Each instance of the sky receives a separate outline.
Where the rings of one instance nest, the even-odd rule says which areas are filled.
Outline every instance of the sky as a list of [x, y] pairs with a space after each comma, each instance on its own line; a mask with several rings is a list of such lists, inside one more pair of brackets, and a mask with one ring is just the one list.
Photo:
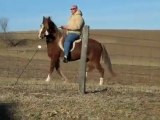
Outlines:
[[90, 25], [90, 29], [131, 29], [156, 30], [160, 30], [160, 0], [0, 0], [0, 19], [7, 18], [8, 22], [7, 29], [7, 31], [22, 31], [39, 30], [40, 26], [42, 22], [43, 16], [50, 16], [57, 26], [65, 25], [67, 23], [68, 19], [71, 14], [70, 9], [71, 5], [76, 4], [82, 12], [85, 20], [86, 25]]

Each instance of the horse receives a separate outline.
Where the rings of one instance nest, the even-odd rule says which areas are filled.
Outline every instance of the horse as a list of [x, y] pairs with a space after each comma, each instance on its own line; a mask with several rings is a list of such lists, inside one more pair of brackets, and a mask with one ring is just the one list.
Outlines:
[[[66, 32], [63, 30], [57, 27], [55, 23], [52, 21], [50, 17], [43, 17], [42, 23], [38, 34], [39, 39], [47, 38], [46, 39], [46, 40], [48, 56], [50, 59], [50, 67], [48, 75], [46, 79], [47, 82], [50, 81], [51, 77], [52, 72], [53, 73], [55, 67], [58, 73], [65, 82], [68, 80], [65, 75], [61, 72], [60, 67], [60, 61], [61, 55], [62, 57], [64, 53], [63, 42], [64, 44], [64, 39], [66, 35]], [[89, 37], [88, 42], [87, 54], [87, 58], [86, 63], [87, 61], [87, 66], [86, 73], [89, 72], [90, 72], [94, 69], [96, 69], [99, 71], [100, 77], [99, 85], [103, 85], [104, 77], [104, 69], [100, 63], [101, 57], [104, 62], [112, 76], [115, 76], [115, 74], [112, 68], [112, 66], [110, 58], [108, 53], [104, 45], [96, 40]], [[73, 47], [74, 46], [75, 46], [70, 52], [69, 62], [77, 60], [79, 60], [81, 55], [82, 42], [80, 38], [79, 41], [81, 42], [74, 43]]]

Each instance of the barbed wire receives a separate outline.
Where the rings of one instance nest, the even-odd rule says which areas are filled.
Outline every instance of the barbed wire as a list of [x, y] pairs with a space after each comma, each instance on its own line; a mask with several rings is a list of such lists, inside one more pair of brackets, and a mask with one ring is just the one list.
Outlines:
[[[119, 66], [118, 68], [114, 67], [117, 69], [116, 71], [119, 75], [124, 77], [124, 79], [135, 77], [138, 79], [145, 79], [152, 80], [156, 79], [160, 77], [159, 72], [160, 74], [160, 60], [159, 62], [160, 56], [152, 55], [153, 49], [155, 48], [158, 52], [160, 48], [155, 47], [147, 46], [141, 46], [139, 45], [138, 47], [151, 49], [148, 51], [152, 51], [147, 55], [135, 54], [126, 54], [127, 51], [121, 51], [121, 53], [120, 54], [118, 50], [114, 53], [110, 53], [111, 60], [114, 66]], [[20, 79], [28, 79], [32, 78], [37, 79], [44, 79], [47, 77], [48, 71], [48, 66], [44, 68], [42, 67], [38, 67], [37, 69], [38, 64], [37, 62], [37, 66], [35, 63], [36, 59], [33, 59], [33, 61], [30, 61], [31, 66], [28, 66], [28, 68], [24, 69], [25, 63], [29, 61], [28, 60], [27, 57], [23, 62], [22, 58], [20, 57], [17, 57], [22, 53], [17, 49], [18, 50], [14, 49], [13, 51], [10, 49], [8, 49], [8, 52], [15, 52], [16, 56], [17, 56], [14, 60], [13, 58], [10, 54], [3, 56], [0, 59], [0, 63], [4, 63], [4, 61], [5, 59], [8, 64], [2, 65], [4, 64], [0, 64], [0, 76], [2, 79], [7, 78], [18, 78], [20, 75]], [[68, 75], [70, 79], [73, 79], [77, 78], [78, 74], [78, 69], [77, 67], [77, 71], [73, 70], [69, 70], [63, 69], [64, 74]], [[135, 66], [141, 66], [143, 72], [141, 73], [136, 72], [136, 69], [132, 68]], [[98, 76], [97, 72], [93, 72], [93, 74], [91, 73], [93, 75], [97, 78]], [[26, 55], [28, 51], [29, 52], [33, 50], [29, 49], [26, 49], [25, 52]], [[117, 43], [113, 45], [118, 45], [123, 46], [123, 44], [119, 43]], [[146, 63], [143, 65], [142, 66], [141, 62], [145, 61]], [[53, 76], [59, 79], [56, 75], [56, 72], [53, 73], [55, 76]], [[130, 45], [127, 47], [134, 46], [138, 46], [136, 45]], [[126, 58], [130, 58], [127, 61], [126, 63]], [[8, 59], [3, 58], [3, 57], [7, 57]], [[48, 61], [45, 62], [49, 65]], [[109, 44], [108, 43], [105, 43], [105, 44]], [[109, 43], [110, 44], [112, 44], [113, 43]], [[23, 73], [22, 74], [22, 75], [19, 74]], [[115, 49], [117, 48], [112, 48]], [[156, 63], [155, 65], [153, 64]]]
[[95, 34], [97, 33], [93, 33], [89, 35], [95, 36], [106, 37], [106, 38], [108, 37], [112, 38], [123, 39], [121, 38], [129, 40], [127, 39], [133, 39], [134, 41], [138, 41], [142, 40], [147, 41], [157, 41], [155, 42], [159, 41], [160, 43], [160, 40], [159, 39], [155, 39], [143, 38], [134, 37], [124, 36], [116, 35], [102, 34], [97, 34], [99, 33]]

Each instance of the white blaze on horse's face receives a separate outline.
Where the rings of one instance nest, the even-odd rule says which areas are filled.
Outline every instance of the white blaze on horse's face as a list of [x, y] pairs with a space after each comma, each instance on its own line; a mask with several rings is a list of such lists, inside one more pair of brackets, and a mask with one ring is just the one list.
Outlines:
[[46, 36], [49, 35], [48, 31], [46, 29], [45, 34]]
[[45, 29], [44, 25], [42, 24], [40, 29], [39, 32], [38, 37], [39, 39], [43, 39], [45, 35], [46, 30]]
[[38, 38], [41, 39], [42, 39], [42, 32], [44, 28], [43, 24], [42, 23], [40, 30], [39, 31]]

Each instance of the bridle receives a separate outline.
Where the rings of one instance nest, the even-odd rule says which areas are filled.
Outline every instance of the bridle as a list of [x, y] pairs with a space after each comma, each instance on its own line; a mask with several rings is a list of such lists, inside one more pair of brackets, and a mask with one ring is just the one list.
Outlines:
[[49, 30], [48, 24], [47, 27], [46, 27], [43, 22], [40, 26], [41, 27], [39, 31], [38, 37], [40, 38], [38, 39], [42, 39], [48, 35], [49, 35], [48, 28]]
[[[48, 43], [53, 41], [53, 39], [54, 41], [56, 36], [55, 36], [53, 32], [52, 34], [52, 31], [50, 27], [49, 28], [49, 23], [48, 22], [50, 21], [46, 21], [44, 17], [43, 19], [43, 24], [42, 22], [41, 27], [39, 31], [39, 36], [38, 34], [39, 39], [47, 38], [46, 39], [47, 44]], [[49, 20], [48, 18], [47, 20]]]

